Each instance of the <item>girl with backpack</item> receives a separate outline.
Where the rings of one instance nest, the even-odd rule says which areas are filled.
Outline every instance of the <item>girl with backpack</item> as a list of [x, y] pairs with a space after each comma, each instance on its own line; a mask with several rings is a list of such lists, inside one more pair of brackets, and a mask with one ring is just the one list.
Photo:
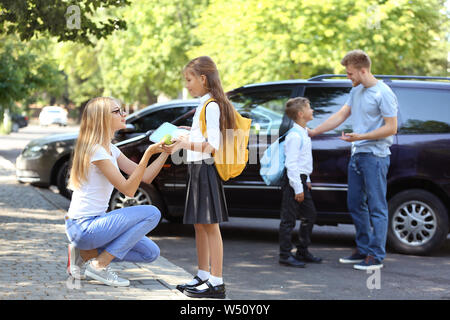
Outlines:
[[[162, 147], [167, 152], [172, 153], [182, 148], [187, 150], [188, 172], [187, 195], [184, 216], [184, 224], [194, 224], [198, 263], [198, 272], [194, 279], [186, 284], [178, 285], [177, 288], [188, 296], [198, 298], [225, 298], [226, 294], [222, 276], [223, 254], [223, 244], [219, 226], [219, 223], [228, 221], [228, 214], [222, 180], [217, 172], [212, 154], [218, 151], [221, 143], [221, 137], [225, 134], [227, 129], [235, 129], [235, 109], [224, 93], [216, 65], [210, 57], [202, 56], [191, 60], [183, 70], [187, 88], [191, 96], [201, 98], [194, 116], [192, 127], [188, 136], [181, 137], [171, 145]], [[206, 125], [206, 138], [202, 133], [203, 125]], [[203, 111], [204, 121], [201, 121]]]

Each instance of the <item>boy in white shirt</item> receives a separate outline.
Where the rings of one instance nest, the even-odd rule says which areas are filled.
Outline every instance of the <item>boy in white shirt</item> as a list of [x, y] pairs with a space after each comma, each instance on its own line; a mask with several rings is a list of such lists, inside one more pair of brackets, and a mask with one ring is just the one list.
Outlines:
[[[314, 256], [307, 250], [311, 242], [310, 238], [316, 217], [316, 210], [312, 198], [310, 176], [313, 168], [311, 140], [308, 135], [306, 124], [313, 119], [313, 111], [307, 98], [297, 97], [287, 101], [285, 111], [288, 117], [294, 121], [293, 127], [287, 135], [285, 139], [285, 161], [286, 173], [283, 178], [282, 187], [282, 202], [280, 216], [281, 220], [279, 230], [280, 252], [279, 264], [295, 267], [304, 267], [306, 262], [320, 263], [322, 259]], [[301, 221], [299, 232], [299, 240], [295, 257], [291, 253], [292, 246], [291, 233], [296, 223], [297, 216], [299, 216]]]

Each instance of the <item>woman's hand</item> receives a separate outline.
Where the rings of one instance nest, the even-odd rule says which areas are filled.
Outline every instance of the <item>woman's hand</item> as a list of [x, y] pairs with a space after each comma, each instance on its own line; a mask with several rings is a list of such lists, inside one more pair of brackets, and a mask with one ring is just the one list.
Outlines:
[[160, 153], [164, 152], [164, 149], [162, 147], [164, 144], [164, 142], [160, 142], [151, 145], [147, 148], [146, 152], [150, 152], [152, 154]]

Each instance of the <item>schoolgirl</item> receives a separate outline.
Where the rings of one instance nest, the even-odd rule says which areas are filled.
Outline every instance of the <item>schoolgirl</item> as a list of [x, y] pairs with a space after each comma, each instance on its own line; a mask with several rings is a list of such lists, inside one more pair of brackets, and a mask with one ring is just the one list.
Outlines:
[[[221, 85], [219, 73], [215, 64], [211, 58], [206, 56], [201, 56], [190, 61], [185, 67], [183, 72], [186, 82], [186, 87], [192, 96], [200, 98], [199, 104], [194, 115], [192, 127], [189, 135], [179, 138], [172, 146], [163, 146], [164, 151], [172, 153], [181, 148], [187, 149], [188, 173], [187, 192], [184, 216], [184, 224], [194, 224], [198, 264], [198, 274], [189, 282], [176, 287], [188, 296], [200, 298], [225, 298], [226, 292], [222, 277], [223, 257], [223, 244], [219, 224], [228, 220], [228, 215], [226, 201], [222, 181], [216, 170], [212, 154], [219, 149], [222, 137], [227, 129], [233, 129], [235, 123], [233, 106], [226, 96]], [[202, 133], [200, 115], [207, 101], [210, 101], [206, 106], [206, 139]]]

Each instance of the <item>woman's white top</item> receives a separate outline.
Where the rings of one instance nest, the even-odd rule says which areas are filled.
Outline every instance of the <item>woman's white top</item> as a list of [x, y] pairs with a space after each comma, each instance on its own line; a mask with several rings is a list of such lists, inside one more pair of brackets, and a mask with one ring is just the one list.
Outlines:
[[110, 144], [111, 155], [101, 146], [97, 144], [96, 149], [91, 158], [87, 180], [83, 182], [79, 189], [74, 190], [68, 212], [68, 217], [72, 219], [77, 219], [85, 217], [102, 215], [106, 212], [112, 192], [114, 188], [113, 186], [96, 165], [91, 162], [108, 159], [118, 168], [117, 158], [120, 156], [121, 152], [117, 147], [112, 144]]
[[290, 186], [294, 189], [295, 195], [304, 192], [300, 175], [304, 174], [308, 176], [307, 181], [310, 182], [310, 176], [313, 170], [313, 163], [311, 139], [308, 134], [307, 129], [302, 127], [296, 123], [292, 124], [301, 134], [294, 130], [290, 131], [285, 140], [285, 157], [286, 155], [285, 165]]
[[[211, 96], [208, 92], [207, 94], [201, 97], [195, 113], [193, 119], [192, 127], [190, 131], [189, 140], [191, 142], [204, 142], [208, 141], [211, 146], [217, 150], [219, 149], [221, 137], [220, 128], [220, 110], [219, 105], [215, 102], [210, 102], [206, 109], [206, 113], [207, 139], [203, 136], [201, 131], [199, 122], [200, 114], [204, 105], [207, 100], [211, 98]], [[187, 161], [192, 162], [210, 158], [212, 157], [210, 153], [204, 153], [196, 151], [187, 150]]]

